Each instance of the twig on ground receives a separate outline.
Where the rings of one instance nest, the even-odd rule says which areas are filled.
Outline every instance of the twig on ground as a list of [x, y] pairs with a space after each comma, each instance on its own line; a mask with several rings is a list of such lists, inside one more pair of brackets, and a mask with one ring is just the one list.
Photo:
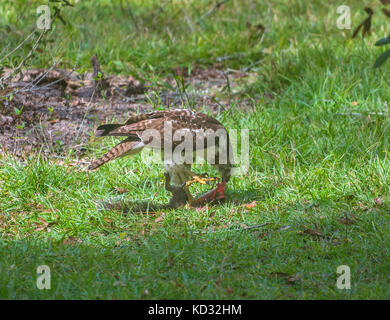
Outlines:
[[[95, 80], [95, 85], [89, 101], [86, 105], [90, 105], [84, 114], [83, 118], [81, 122], [80, 126], [75, 139], [74, 138], [75, 143], [77, 141], [79, 137], [86, 118], [90, 111], [94, 106], [92, 102], [99, 85], [99, 82]], [[93, 57], [92, 55], [91, 61], [93, 66], [93, 75], [96, 80], [95, 76], [99, 77], [103, 82], [102, 85], [105, 86], [109, 87], [109, 84], [108, 84], [100, 70], [100, 65], [97, 58], [97, 57], [96, 53]], [[100, 78], [99, 76], [99, 71], [100, 72]]]
[[40, 34], [38, 38], [34, 44], [32, 48], [29, 52], [26, 57], [23, 58], [23, 59], [18, 66], [11, 71], [7, 76], [0, 78], [0, 85], [5, 81], [14, 76], [15, 76], [15, 74], [19, 73], [24, 64], [30, 57], [37, 48], [43, 36], [47, 31], [45, 28]]
[[93, 79], [95, 84], [94, 89], [94, 91], [98, 90], [97, 91], [98, 96], [102, 90], [106, 92], [109, 87], [109, 85], [107, 81], [104, 76], [103, 72], [101, 71], [100, 64], [96, 53], [91, 57], [91, 61], [93, 69]]
[[183, 13], [186, 21], [192, 33], [196, 32], [195, 31], [193, 24], [191, 20], [184, 9], [182, 7], [181, 10]]
[[217, 2], [215, 6], [213, 7], [208, 11], [204, 14], [202, 15], [200, 19], [203, 19], [207, 17], [213, 13], [213, 12], [224, 4], [230, 0], [222, 0], [224, 1]]
[[[252, 229], [260, 228], [273, 223], [274, 222], [266, 222], [266, 223], [254, 225], [247, 226], [240, 228], [229, 229], [225, 228], [226, 229], [216, 230], [219, 231], [225, 230], [230, 231], [242, 231]], [[210, 233], [216, 232], [211, 230], [207, 231], [203, 230], [201, 231], [195, 231], [192, 233], [197, 234], [201, 234]]]
[[226, 86], [230, 95], [231, 92], [231, 89], [230, 84], [229, 77], [227, 72], [223, 72], [223, 74], [226, 80]]
[[7, 58], [19, 49], [26, 41], [30, 39], [35, 32], [35, 30], [29, 34], [21, 43], [7, 54], [2, 58], [1, 57], [0, 62]]
[[237, 52], [230, 55], [221, 56], [216, 58], [216, 61], [219, 62], [220, 62], [232, 59], [244, 57], [247, 55], [248, 55], [248, 53], [242, 52]]
[[389, 117], [390, 115], [389, 113], [373, 112], [357, 113], [359, 112], [350, 112], [348, 113], [336, 113], [336, 115], [349, 116], [357, 116], [361, 117], [370, 115], [376, 116], [380, 116]]
[[[62, 60], [61, 59], [54, 62], [53, 63], [51, 67], [42, 74], [40, 75], [30, 83], [11, 92], [4, 96], [4, 97], [8, 97], [12, 94], [14, 95], [20, 92], [29, 92], [33, 93], [38, 90], [44, 90], [66, 79], [77, 69], [79, 60], [81, 47], [79, 42], [79, 47], [77, 57], [72, 69], [69, 71], [65, 72], [63, 76], [62, 77], [47, 84], [43, 86], [37, 87], [37, 86], [47, 75], [50, 71], [54, 70], [54, 69], [58, 64], [62, 62]], [[14, 86], [17, 87], [17, 85]]]
[[266, 223], [254, 225], [246, 226], [247, 227], [232, 229], [238, 231], [242, 230], [246, 230], [251, 229], [260, 228], [267, 225], [274, 223], [272, 222], [266, 222]]

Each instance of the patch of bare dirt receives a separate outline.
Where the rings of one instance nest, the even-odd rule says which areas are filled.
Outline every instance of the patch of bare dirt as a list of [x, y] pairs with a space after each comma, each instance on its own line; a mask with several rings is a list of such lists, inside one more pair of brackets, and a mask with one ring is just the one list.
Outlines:
[[[80, 74], [74, 71], [35, 69], [25, 71], [12, 79], [7, 85], [7, 89], [0, 90], [0, 152], [8, 152], [17, 155], [25, 154], [39, 149], [45, 154], [61, 154], [70, 148], [81, 153], [85, 152], [85, 147], [93, 136], [94, 129], [98, 124], [113, 121], [123, 121], [135, 113], [141, 113], [151, 111], [157, 108], [184, 107], [199, 108], [206, 106], [214, 113], [229, 110], [230, 100], [216, 98], [216, 93], [224, 91], [227, 87], [232, 88], [235, 84], [234, 80], [244, 75], [235, 74], [227, 76], [223, 71], [216, 69], [207, 70], [196, 67], [190, 72], [186, 69], [176, 69], [175, 73], [182, 78], [187, 88], [185, 92], [177, 89], [179, 85], [173, 77], [164, 81], [171, 87], [170, 91], [149, 83], [142, 83], [130, 76], [104, 76], [104, 86], [98, 84], [97, 72]], [[12, 70], [3, 69], [3, 76]]]

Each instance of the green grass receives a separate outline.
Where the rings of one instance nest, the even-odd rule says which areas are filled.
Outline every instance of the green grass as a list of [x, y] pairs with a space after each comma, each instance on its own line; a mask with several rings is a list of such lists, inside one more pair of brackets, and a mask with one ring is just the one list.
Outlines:
[[[130, 18], [121, 14], [117, 7], [104, 2], [90, 10], [92, 1], [84, 1], [74, 9], [70, 8], [64, 16], [73, 25], [51, 31], [54, 43], [48, 42], [48, 48], [64, 57], [63, 67], [74, 65], [79, 47], [79, 64], [86, 68], [93, 52], [97, 51], [107, 73], [131, 73], [158, 80], [177, 66], [195, 65], [214, 66], [218, 57], [245, 52], [244, 58], [225, 60], [220, 67], [239, 69], [255, 64], [249, 77], [239, 82], [240, 98], [249, 98], [252, 111], [242, 110], [237, 105], [216, 117], [229, 128], [250, 128], [250, 169], [247, 175], [235, 177], [228, 183], [228, 202], [199, 211], [187, 209], [161, 211], [156, 214], [128, 214], [99, 210], [98, 200], [118, 197], [114, 186], [130, 190], [124, 199], [166, 202], [170, 195], [163, 189], [162, 165], [146, 162], [143, 154], [110, 163], [95, 172], [86, 172], [65, 164], [74, 161], [72, 153], [62, 166], [39, 156], [19, 161], [8, 155], [0, 159], [0, 298], [121, 299], [125, 298], [166, 299], [390, 299], [389, 273], [390, 241], [390, 135], [390, 117], [368, 113], [388, 113], [387, 103], [389, 99], [388, 64], [378, 71], [370, 68], [382, 49], [372, 47], [375, 40], [387, 35], [384, 20], [374, 19], [372, 38], [351, 40], [350, 31], [342, 32], [336, 28], [338, 2], [332, 0], [326, 4], [298, 0], [294, 1], [274, 1], [269, 5], [263, 1], [231, 1], [199, 25], [199, 17], [214, 5], [208, 1], [189, 1], [167, 4], [159, 15], [158, 1], [131, 2], [135, 19], [142, 32], [136, 32]], [[36, 267], [46, 264], [52, 269], [52, 290], [38, 290], [36, 286]], [[336, 288], [337, 268], [340, 264], [351, 267], [351, 290], [340, 290]], [[246, 21], [265, 24], [267, 30], [262, 41], [249, 42]], [[363, 8], [351, 1], [343, 1], [351, 6], [354, 27], [364, 18]], [[33, 66], [47, 67], [52, 57], [41, 55], [31, 60]], [[7, 42], [10, 50], [21, 40], [12, 32]], [[97, 143], [89, 147], [91, 157], [103, 154]], [[186, 13], [196, 29], [191, 34], [181, 7]], [[264, 227], [244, 230], [236, 228], [268, 222]], [[355, 217], [353, 224], [346, 225], [341, 222], [345, 215]], [[20, 30], [31, 20], [17, 23], [15, 29]], [[299, 277], [297, 281], [291, 281], [281, 273]], [[248, 209], [244, 205], [256, 201], [256, 207]], [[15, 23], [10, 13], [4, 23]], [[6, 63], [10, 66], [20, 60], [16, 57]], [[341, 115], [349, 112], [361, 113], [363, 116]], [[112, 18], [108, 29], [105, 19]], [[50, 224], [45, 229], [42, 220]]]

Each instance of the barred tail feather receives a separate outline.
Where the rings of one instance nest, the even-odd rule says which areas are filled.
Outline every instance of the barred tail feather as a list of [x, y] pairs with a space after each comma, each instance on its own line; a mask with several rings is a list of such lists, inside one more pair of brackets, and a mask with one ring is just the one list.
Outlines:
[[88, 168], [88, 170], [92, 170], [96, 169], [102, 165], [112, 160], [122, 156], [135, 154], [139, 152], [143, 149], [144, 145], [142, 142], [138, 141], [127, 141], [125, 140], [119, 144], [103, 155], [101, 158], [94, 160]]

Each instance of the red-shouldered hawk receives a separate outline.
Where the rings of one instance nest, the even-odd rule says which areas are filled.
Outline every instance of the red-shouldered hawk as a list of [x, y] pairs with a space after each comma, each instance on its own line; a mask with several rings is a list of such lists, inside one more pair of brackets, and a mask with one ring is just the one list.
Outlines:
[[[108, 124], [102, 125], [97, 128], [96, 136], [123, 136], [127, 138], [114, 147], [100, 158], [93, 161], [89, 167], [90, 171], [116, 158], [128, 155], [133, 155], [139, 152], [144, 148], [158, 148], [164, 153], [165, 176], [167, 180], [166, 188], [179, 198], [187, 197], [190, 205], [198, 203], [224, 198], [225, 186], [231, 176], [233, 165], [233, 158], [232, 149], [227, 130], [219, 121], [205, 114], [187, 109], [171, 109], [164, 111], [158, 111], [132, 116], [123, 124]], [[220, 172], [222, 180], [215, 189], [207, 193], [205, 198], [194, 200], [188, 190], [189, 185], [195, 182], [203, 183], [217, 179], [197, 176], [190, 168], [199, 152], [204, 158]]]

